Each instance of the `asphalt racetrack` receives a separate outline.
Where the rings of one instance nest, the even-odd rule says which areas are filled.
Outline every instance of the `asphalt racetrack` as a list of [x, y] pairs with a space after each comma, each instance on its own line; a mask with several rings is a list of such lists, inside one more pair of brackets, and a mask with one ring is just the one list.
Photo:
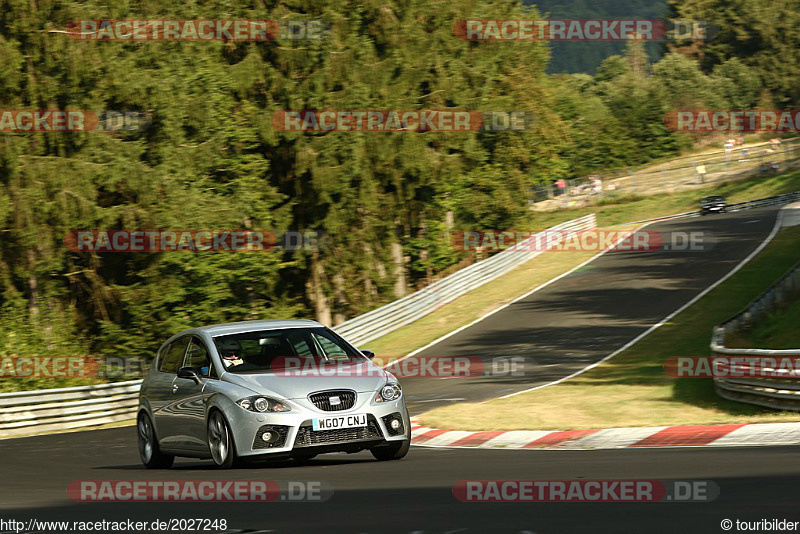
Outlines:
[[[323, 455], [300, 467], [289, 461], [224, 471], [213, 468], [210, 461], [178, 460], [172, 470], [146, 471], [139, 465], [135, 427], [0, 440], [2, 519], [75, 521], [126, 520], [146, 521], [185, 518], [227, 519], [228, 529], [248, 529], [280, 533], [347, 533], [354, 534], [445, 533], [536, 534], [586, 532], [597, 533], [723, 532], [722, 520], [800, 519], [797, 488], [800, 483], [800, 447], [630, 449], [598, 451], [436, 449], [415, 446], [402, 461], [376, 462], [368, 453]], [[606, 254], [585, 267], [423, 352], [432, 355], [524, 356], [526, 376], [444, 380], [436, 378], [403, 381], [414, 413], [454, 398], [478, 400], [521, 390], [562, 377], [609, 354], [694, 297], [747, 256], [772, 230], [777, 210], [763, 209], [712, 217], [681, 219], [650, 226], [649, 231], [710, 231], [717, 238], [713, 250]], [[719, 488], [719, 497], [710, 502], [606, 503], [464, 503], [453, 497], [453, 485], [462, 480], [507, 480], [712, 480]], [[323, 481], [334, 486], [333, 498], [325, 502], [219, 503], [75, 503], [67, 496], [66, 487], [75, 480], [236, 480]]]
[[[566, 377], [614, 352], [685, 304], [731, 270], [761, 244], [773, 229], [778, 210], [772, 207], [714, 216], [675, 219], [649, 225], [644, 230], [661, 234], [665, 244], [674, 249], [643, 252], [608, 252], [576, 271], [422, 351], [413, 357], [477, 357], [484, 361], [484, 370], [491, 369], [494, 358], [515, 358], [516, 371], [510, 374], [502, 365], [496, 366], [499, 376], [488, 375], [472, 378], [407, 378], [402, 381], [412, 414], [460, 400], [478, 401], [510, 394]], [[691, 232], [701, 232], [705, 241], [694, 240], [695, 246], [704, 250], [683, 250], [683, 238]]]
[[[329, 533], [356, 534], [447, 533], [480, 534], [557, 533], [718, 533], [721, 520], [800, 519], [797, 503], [797, 488], [800, 483], [800, 449], [794, 447], [586, 451], [492, 450], [413, 448], [403, 461], [377, 462], [367, 453], [321, 456], [302, 467], [287, 463], [226, 471], [215, 470], [209, 461], [180, 460], [171, 471], [145, 471], [140, 465], [135, 445], [134, 427], [1, 441], [0, 452], [4, 465], [0, 487], [7, 500], [2, 503], [2, 518], [71, 521], [190, 518], [227, 519], [229, 529], [249, 529], [280, 533]], [[672, 480], [713, 480], [720, 488], [720, 496], [712, 502], [600, 503], [471, 503], [456, 501], [451, 489], [459, 480], [507, 480], [540, 480], [607, 479]], [[84, 480], [237, 480], [246, 479], [326, 481], [334, 486], [334, 496], [326, 502], [216, 503], [73, 503], [64, 491], [71, 481]]]

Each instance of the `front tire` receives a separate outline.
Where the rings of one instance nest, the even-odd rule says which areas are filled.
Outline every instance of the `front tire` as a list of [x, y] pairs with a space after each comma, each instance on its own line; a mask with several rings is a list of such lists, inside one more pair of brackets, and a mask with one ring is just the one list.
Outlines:
[[226, 420], [220, 412], [215, 410], [211, 412], [208, 420], [207, 433], [207, 441], [212, 458], [216, 466], [222, 469], [228, 469], [237, 464], [237, 460], [235, 450], [232, 434]]
[[411, 440], [411, 433], [410, 426], [406, 432], [406, 439], [401, 442], [394, 442], [387, 446], [381, 446], [370, 449], [371, 454], [379, 461], [384, 461], [399, 460], [406, 456], [410, 448]]
[[138, 441], [138, 447], [141, 460], [146, 469], [163, 469], [170, 468], [174, 462], [175, 456], [163, 454], [160, 450], [151, 419], [146, 413], [142, 412], [137, 419]]
[[309, 461], [317, 456], [317, 454], [309, 454], [307, 455], [300, 455], [296, 456], [293, 458], [296, 464], [300, 465], [304, 465], [308, 463]]

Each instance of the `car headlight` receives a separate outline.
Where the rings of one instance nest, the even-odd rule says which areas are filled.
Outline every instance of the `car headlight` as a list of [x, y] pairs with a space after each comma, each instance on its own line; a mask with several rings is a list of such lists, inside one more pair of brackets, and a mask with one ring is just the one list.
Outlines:
[[384, 386], [381, 389], [376, 395], [373, 402], [383, 402], [392, 401], [397, 399], [401, 396], [402, 392], [400, 385], [397, 383], [389, 383]]
[[244, 409], [251, 411], [262, 413], [275, 412], [287, 412], [292, 409], [287, 404], [271, 398], [262, 396], [254, 396], [238, 400], [237, 404]]

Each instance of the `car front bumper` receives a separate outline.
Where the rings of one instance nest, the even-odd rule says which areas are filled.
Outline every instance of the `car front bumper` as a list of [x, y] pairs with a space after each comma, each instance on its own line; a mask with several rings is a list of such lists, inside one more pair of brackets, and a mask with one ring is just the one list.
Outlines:
[[[263, 457], [303, 456], [336, 451], [355, 451], [405, 440], [410, 428], [410, 422], [403, 396], [398, 400], [375, 404], [369, 403], [373, 394], [362, 393], [358, 395], [362, 401], [356, 403], [352, 409], [337, 411], [325, 411], [291, 402], [292, 411], [280, 413], [257, 413], [235, 406], [224, 411], [232, 431], [237, 453], [239, 457]], [[316, 418], [353, 415], [354, 414], [367, 414], [367, 426], [363, 427], [316, 431], [312, 427], [312, 420]], [[390, 427], [391, 418], [400, 418], [403, 427], [395, 430]], [[265, 433], [269, 433], [269, 440], [262, 439]]]

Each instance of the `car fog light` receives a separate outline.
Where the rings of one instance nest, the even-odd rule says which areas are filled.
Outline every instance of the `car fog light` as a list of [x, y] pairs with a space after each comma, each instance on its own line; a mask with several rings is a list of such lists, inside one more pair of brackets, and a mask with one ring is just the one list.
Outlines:
[[266, 442], [269, 442], [273, 440], [273, 433], [269, 431], [262, 433], [262, 440]]
[[401, 426], [400, 420], [396, 419], [393, 419], [390, 424], [391, 428], [395, 430], [398, 430]]

